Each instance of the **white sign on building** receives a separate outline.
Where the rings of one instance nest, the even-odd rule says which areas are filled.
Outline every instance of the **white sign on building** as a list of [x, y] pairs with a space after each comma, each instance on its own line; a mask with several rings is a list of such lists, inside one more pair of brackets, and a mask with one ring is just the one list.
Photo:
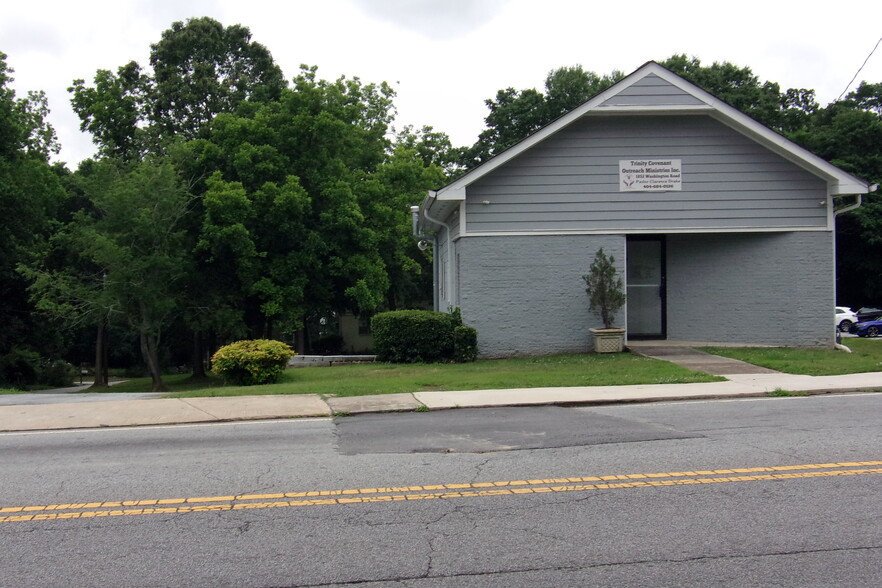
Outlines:
[[682, 168], [680, 159], [644, 158], [638, 159], [619, 160], [619, 192], [642, 191], [649, 191], [653, 192], [678, 190], [682, 190]]

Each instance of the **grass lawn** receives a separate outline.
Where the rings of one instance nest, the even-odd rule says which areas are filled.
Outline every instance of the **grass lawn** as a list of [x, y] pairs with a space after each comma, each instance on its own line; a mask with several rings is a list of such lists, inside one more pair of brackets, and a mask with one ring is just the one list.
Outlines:
[[772, 348], [756, 348], [748, 347], [742, 348], [704, 347], [700, 350], [717, 355], [736, 359], [786, 373], [816, 376], [871, 372], [882, 372], [882, 340], [874, 340], [855, 338], [846, 338], [841, 342], [851, 349], [852, 354], [832, 349]]
[[[164, 380], [173, 397], [218, 396], [281, 394], [314, 394], [348, 396], [440, 390], [464, 390], [514, 388], [706, 382], [724, 380], [704, 373], [691, 371], [667, 362], [622, 353], [618, 354], [581, 354], [497, 360], [482, 360], [466, 364], [393, 364], [373, 363], [343, 366], [295, 368], [286, 370], [279, 384], [243, 387], [223, 386], [219, 379], [193, 382], [187, 375], [167, 376]], [[111, 392], [141, 392], [150, 390], [150, 380], [143, 377], [111, 387]]]
[[12, 388], [0, 388], [0, 395], [11, 394], [23, 394], [27, 392], [26, 390], [20, 390]]

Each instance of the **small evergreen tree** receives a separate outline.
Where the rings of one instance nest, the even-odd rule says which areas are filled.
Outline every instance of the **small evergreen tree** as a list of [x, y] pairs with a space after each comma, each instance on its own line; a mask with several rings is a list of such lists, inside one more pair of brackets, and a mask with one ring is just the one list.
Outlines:
[[599, 312], [605, 328], [611, 328], [615, 317], [615, 313], [624, 306], [626, 299], [622, 277], [617, 275], [617, 270], [614, 263], [614, 257], [606, 255], [601, 247], [597, 252], [587, 274], [582, 276], [586, 284], [586, 289], [589, 299], [589, 306], [590, 310]]

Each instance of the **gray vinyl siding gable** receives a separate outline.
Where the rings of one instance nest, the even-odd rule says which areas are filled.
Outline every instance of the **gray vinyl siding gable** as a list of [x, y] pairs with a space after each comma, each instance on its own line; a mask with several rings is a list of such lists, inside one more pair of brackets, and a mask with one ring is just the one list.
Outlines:
[[451, 239], [457, 239], [459, 236], [461, 231], [461, 227], [459, 210], [457, 208], [446, 220], [450, 228], [451, 234]]
[[624, 89], [599, 105], [600, 110], [605, 107], [638, 106], [700, 106], [704, 104], [701, 100], [655, 75], [650, 74]]
[[[827, 200], [826, 182], [710, 117], [702, 115], [671, 115], [663, 116], [588, 116], [570, 125], [466, 187], [466, 233], [520, 232], [643, 231], [702, 230], [825, 229], [828, 222], [828, 210], [819, 204]], [[663, 192], [618, 192], [619, 160], [651, 157], [680, 159], [682, 163], [682, 190]]]

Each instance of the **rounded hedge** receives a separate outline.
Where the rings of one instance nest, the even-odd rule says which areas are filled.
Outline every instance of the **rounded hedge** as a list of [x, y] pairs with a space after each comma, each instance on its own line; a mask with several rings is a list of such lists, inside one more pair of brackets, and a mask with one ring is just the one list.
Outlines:
[[[419, 310], [403, 310], [386, 312], [375, 315], [370, 323], [374, 341], [374, 349], [379, 361], [398, 363], [429, 363], [451, 361], [469, 361], [477, 354], [476, 331], [473, 338], [470, 333], [475, 329], [465, 326], [458, 336], [457, 329], [463, 325], [458, 311], [447, 313]], [[456, 352], [461, 346], [461, 353]]]
[[230, 383], [245, 386], [275, 383], [284, 370], [288, 360], [296, 354], [288, 345], [280, 341], [260, 339], [238, 341], [220, 348], [212, 357], [212, 369]]
[[477, 330], [470, 326], [461, 325], [454, 328], [453, 335], [454, 348], [453, 353], [453, 360], [458, 363], [474, 362], [477, 357]]

